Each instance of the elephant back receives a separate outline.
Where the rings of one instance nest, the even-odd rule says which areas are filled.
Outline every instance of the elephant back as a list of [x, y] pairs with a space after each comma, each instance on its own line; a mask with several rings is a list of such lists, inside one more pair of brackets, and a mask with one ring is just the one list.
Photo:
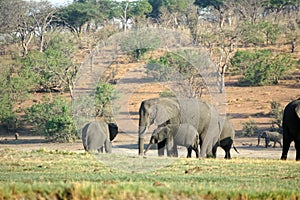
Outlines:
[[[300, 112], [300, 99], [298, 99], [291, 102], [285, 107], [283, 115], [283, 127], [293, 127], [294, 131], [296, 132], [300, 132], [300, 117], [297, 115], [300, 115], [300, 113], [296, 113], [298, 112], [296, 111]], [[299, 111], [298, 110], [299, 108]]]
[[109, 137], [108, 128], [107, 124], [105, 122], [101, 122], [93, 121], [95, 122], [91, 122], [84, 127], [83, 130], [83, 137], [82, 137], [84, 148], [85, 146], [85, 150], [89, 151], [93, 151], [103, 147], [104, 143], [107, 139]]

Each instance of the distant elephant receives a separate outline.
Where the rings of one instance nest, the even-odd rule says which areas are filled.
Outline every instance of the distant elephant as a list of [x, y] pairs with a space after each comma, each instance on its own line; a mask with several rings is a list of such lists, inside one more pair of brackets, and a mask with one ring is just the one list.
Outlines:
[[89, 152], [99, 152], [103, 153], [103, 148], [105, 148], [105, 152], [110, 154], [112, 150], [112, 146], [111, 141], [115, 138], [118, 133], [118, 127], [116, 124], [112, 123], [108, 123], [101, 121], [94, 121], [85, 125], [83, 129], [82, 130], [82, 142], [85, 150]]
[[220, 146], [225, 152], [225, 159], [231, 159], [230, 150], [232, 146], [236, 152], [239, 153], [236, 148], [233, 144], [233, 142], [235, 135], [235, 130], [231, 122], [226, 118], [224, 122], [223, 126], [218, 142], [214, 145], [213, 150], [213, 155], [214, 159], [216, 157], [217, 147]]
[[259, 134], [258, 138], [258, 142], [257, 146], [259, 146], [260, 142], [260, 138], [265, 138], [265, 147], [268, 148], [269, 144], [270, 141], [274, 142], [273, 148], [274, 147], [275, 149], [276, 142], [280, 144], [281, 148], [282, 146], [281, 140], [283, 136], [279, 133], [275, 131], [273, 132], [269, 131], [265, 131], [260, 134]]
[[282, 124], [283, 132], [283, 146], [281, 159], [286, 161], [287, 157], [287, 153], [288, 153], [291, 142], [294, 141], [295, 145], [296, 153], [296, 161], [300, 160], [300, 98], [291, 102], [285, 107], [283, 115], [283, 120]]
[[[139, 145], [139, 154], [143, 156], [144, 146], [144, 140], [145, 134], [150, 125], [154, 124], [159, 127], [164, 126], [168, 124], [183, 124], [187, 123], [195, 127], [199, 135], [199, 140], [201, 151], [200, 150], [201, 157], [206, 157], [207, 154], [211, 154], [213, 146], [217, 141], [219, 137], [220, 133], [219, 124], [219, 115], [216, 109], [208, 103], [192, 99], [161, 98], [154, 98], [143, 101], [140, 106], [139, 113], [139, 128], [138, 132], [139, 136], [138, 147]], [[164, 155], [164, 149], [166, 141], [165, 140], [158, 143], [158, 155], [160, 156]], [[174, 153], [178, 155], [176, 148]]]
[[150, 141], [144, 153], [145, 154], [150, 148], [152, 144], [156, 144], [162, 141], [166, 140], [166, 144], [168, 156], [175, 156], [177, 157], [179, 155], [176, 155], [177, 151], [177, 145], [180, 146], [184, 146], [186, 147], [188, 151], [187, 158], [191, 158], [192, 150], [194, 150], [196, 154], [196, 157], [199, 158], [199, 135], [197, 131], [192, 125], [188, 124], [179, 124], [181, 125], [173, 124], [168, 124], [167, 126], [161, 127], [158, 128], [153, 131]]

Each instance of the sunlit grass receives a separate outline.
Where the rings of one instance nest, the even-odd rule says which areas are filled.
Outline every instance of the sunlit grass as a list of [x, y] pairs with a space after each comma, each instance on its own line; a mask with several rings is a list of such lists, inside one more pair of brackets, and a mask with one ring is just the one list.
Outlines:
[[[295, 161], [288, 161], [257, 159], [245, 159], [239, 158], [230, 160], [218, 159], [188, 159], [182, 158], [178, 159], [130, 157], [105, 154], [99, 157], [84, 153], [77, 153], [66, 151], [47, 151], [43, 149], [37, 151], [27, 152], [6, 149], [0, 151], [0, 199], [9, 199], [25, 197], [31, 199], [41, 198], [56, 199], [150, 199], [176, 199], [193, 198], [197, 199], [206, 198], [213, 199], [217, 198], [226, 199], [300, 199], [298, 188], [300, 184], [300, 164]], [[164, 162], [166, 160], [163, 167], [157, 168], [159, 164]], [[145, 167], [150, 170], [140, 170], [141, 167]], [[110, 165], [114, 160], [115, 164]], [[111, 157], [109, 161], [107, 156]]]

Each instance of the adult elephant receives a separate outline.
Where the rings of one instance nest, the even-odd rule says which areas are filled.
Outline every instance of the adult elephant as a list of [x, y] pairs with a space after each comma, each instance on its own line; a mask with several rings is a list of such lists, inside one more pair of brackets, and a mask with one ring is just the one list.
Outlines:
[[291, 142], [294, 141], [296, 150], [296, 160], [299, 161], [300, 159], [300, 98], [291, 102], [285, 107], [283, 115], [283, 120], [282, 124], [283, 132], [283, 144], [281, 160], [286, 160], [290, 145]]
[[112, 149], [112, 146], [111, 141], [115, 138], [118, 133], [118, 127], [116, 124], [112, 123], [108, 123], [101, 121], [94, 121], [85, 125], [82, 130], [82, 142], [85, 150], [89, 152], [99, 152], [103, 153], [104, 147], [106, 153], [111, 153]]
[[[211, 154], [213, 145], [217, 142], [220, 134], [220, 129], [219, 116], [217, 111], [214, 107], [207, 103], [193, 99], [160, 98], [154, 98], [143, 101], [140, 106], [139, 113], [139, 132], [138, 130], [139, 138], [138, 142], [139, 150], [139, 155], [143, 155], [144, 147], [144, 140], [145, 134], [148, 129], [150, 125], [154, 124], [159, 127], [164, 126], [168, 124], [182, 124], [187, 123], [195, 127], [199, 133], [200, 147], [201, 151], [200, 152], [201, 157], [206, 157], [206, 155]], [[158, 143], [158, 155], [160, 156], [164, 155], [164, 148], [166, 144], [164, 139], [164, 141]], [[178, 149], [174, 149], [174, 153], [178, 155], [177, 150]]]

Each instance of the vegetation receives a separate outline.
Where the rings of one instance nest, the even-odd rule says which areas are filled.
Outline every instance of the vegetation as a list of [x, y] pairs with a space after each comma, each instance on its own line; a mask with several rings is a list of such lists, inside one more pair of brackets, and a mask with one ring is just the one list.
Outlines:
[[46, 137], [46, 139], [59, 142], [70, 142], [76, 140], [76, 130], [74, 122], [72, 116], [71, 105], [64, 100], [56, 96], [51, 102], [49, 98], [44, 99], [43, 103], [34, 104], [26, 110], [26, 118], [29, 123], [33, 126], [33, 129], [36, 134], [42, 135]]
[[278, 84], [279, 80], [282, 79], [291, 68], [295, 67], [296, 62], [290, 56], [285, 53], [275, 54], [268, 50], [257, 50], [253, 52], [247, 50], [245, 51], [237, 51], [231, 61], [232, 66], [239, 69], [244, 76], [240, 82], [243, 85], [248, 85], [252, 86], [274, 84]]
[[275, 101], [273, 101], [269, 104], [271, 105], [270, 116], [273, 118], [272, 123], [272, 128], [277, 130], [278, 132], [282, 133], [282, 126], [283, 112], [283, 108], [281, 104]]
[[116, 112], [118, 108], [114, 107], [112, 102], [118, 98], [118, 95], [115, 90], [114, 85], [108, 83], [104, 83], [100, 81], [97, 86], [96, 88], [95, 97], [95, 102], [96, 116], [99, 117], [103, 118], [104, 120], [108, 122], [112, 122], [113, 120], [114, 112]]
[[259, 129], [255, 124], [255, 121], [254, 120], [250, 120], [247, 122], [242, 123], [243, 127], [242, 130], [242, 136], [250, 137], [253, 136], [258, 133]]
[[[46, 151], [42, 149], [29, 152], [21, 152], [5, 149], [0, 151], [1, 158], [0, 167], [0, 199], [7, 199], [23, 198], [30, 199], [44, 198], [51, 199], [138, 199], [203, 199], [241, 199], [299, 199], [299, 193], [296, 186], [300, 184], [300, 165], [294, 161], [287, 161], [256, 159], [234, 159], [230, 160], [218, 159], [175, 159], [171, 164], [156, 171], [147, 171], [143, 173], [132, 173], [133, 169], [128, 168], [124, 171], [107, 166], [89, 154], [64, 151]], [[127, 156], [119, 157], [127, 167], [133, 164], [126, 161]], [[136, 157], [129, 160], [138, 163], [140, 158]], [[156, 164], [165, 161], [155, 157]], [[152, 160], [148, 158], [142, 161], [144, 162]]]

